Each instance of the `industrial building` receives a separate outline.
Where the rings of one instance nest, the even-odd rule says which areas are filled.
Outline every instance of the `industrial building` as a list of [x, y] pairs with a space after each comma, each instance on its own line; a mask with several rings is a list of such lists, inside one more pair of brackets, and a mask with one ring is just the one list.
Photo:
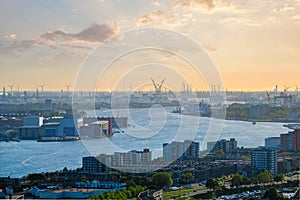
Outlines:
[[77, 127], [78, 125], [78, 118], [74, 119], [73, 115], [69, 115], [62, 118], [58, 118], [58, 119], [52, 122], [43, 123], [43, 117], [37, 116], [30, 116], [24, 117], [23, 121], [23, 125], [19, 129], [20, 139], [27, 140], [35, 140], [39, 139], [43, 137], [78, 137]]

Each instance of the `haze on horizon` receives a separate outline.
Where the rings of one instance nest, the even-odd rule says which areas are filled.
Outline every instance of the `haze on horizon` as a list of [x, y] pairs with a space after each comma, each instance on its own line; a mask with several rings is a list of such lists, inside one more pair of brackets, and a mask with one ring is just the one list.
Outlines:
[[[73, 84], [77, 73], [84, 59], [97, 45], [122, 33], [137, 28], [150, 27], [165, 28], [179, 32], [194, 40], [204, 48], [211, 59], [216, 65], [224, 83], [224, 88], [231, 90], [258, 91], [270, 90], [276, 85], [283, 91], [283, 85], [290, 86], [293, 92], [296, 84], [300, 86], [299, 78], [300, 66], [300, 0], [283, 0], [279, 1], [269, 0], [254, 0], [250, 1], [238, 0], [134, 0], [127, 1], [121, 0], [60, 0], [56, 1], [48, 0], [39, 1], [31, 0], [1, 0], [0, 5], [1, 16], [0, 45], [0, 62], [1, 70], [0, 87], [5, 87], [9, 90], [8, 84], [15, 84], [14, 90], [19, 84], [20, 90], [34, 91], [37, 86], [45, 83], [44, 91], [54, 91], [66, 90], [66, 84]], [[191, 76], [190, 80], [194, 90], [205, 90], [211, 86], [206, 86], [201, 79]], [[152, 77], [159, 82], [165, 77], [163, 73], [152, 74], [149, 72], [145, 78], [150, 85]], [[121, 83], [121, 88], [128, 91], [132, 82], [138, 82], [139, 76], [131, 77], [130, 81]], [[182, 87], [182, 81], [174, 81], [174, 88], [179, 91]], [[109, 85], [103, 84], [98, 90], [107, 90], [112, 89]], [[172, 79], [167, 78], [170, 84]]]

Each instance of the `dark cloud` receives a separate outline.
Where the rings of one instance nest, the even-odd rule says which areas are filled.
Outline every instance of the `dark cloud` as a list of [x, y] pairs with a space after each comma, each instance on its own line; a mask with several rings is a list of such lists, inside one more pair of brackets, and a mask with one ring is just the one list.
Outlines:
[[97, 42], [102, 42], [106, 39], [110, 38], [116, 35], [120, 32], [120, 27], [118, 23], [106, 23], [101, 25], [95, 24], [88, 28], [78, 33], [69, 33], [62, 31], [47, 32], [42, 34], [40, 38], [45, 39], [49, 41], [76, 41]]

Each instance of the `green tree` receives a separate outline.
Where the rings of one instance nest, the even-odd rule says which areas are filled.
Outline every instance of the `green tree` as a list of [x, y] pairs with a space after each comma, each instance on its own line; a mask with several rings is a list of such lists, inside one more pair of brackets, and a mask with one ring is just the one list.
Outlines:
[[267, 189], [264, 195], [264, 198], [269, 198], [271, 200], [276, 200], [281, 199], [281, 197], [277, 191], [276, 189], [272, 188], [268, 190]]
[[172, 177], [170, 173], [164, 172], [157, 172], [156, 174], [155, 172], [152, 178], [152, 182], [153, 186], [154, 186], [160, 189], [164, 187], [167, 187], [172, 185], [173, 183]]
[[192, 173], [188, 172], [184, 173], [181, 175], [181, 177], [180, 182], [184, 184], [192, 183], [190, 182], [195, 179], [194, 178], [194, 177]]
[[251, 184], [252, 184], [256, 185], [258, 182], [257, 178], [253, 177], [251, 177], [250, 180]]
[[265, 170], [263, 171], [262, 171], [258, 174], [257, 178], [260, 183], [268, 183], [272, 180], [272, 176], [271, 171]]
[[250, 161], [250, 157], [248, 156], [241, 156], [241, 159], [246, 161]]
[[218, 157], [224, 157], [225, 155], [224, 151], [223, 150], [219, 150], [215, 152], [217, 153], [215, 155]]
[[243, 176], [238, 173], [234, 174], [232, 174], [231, 177], [231, 182], [232, 186], [236, 186], [237, 187], [242, 184]]
[[249, 178], [245, 177], [243, 177], [242, 180], [242, 185], [249, 185], [251, 182]]
[[31, 182], [31, 184], [36, 185], [37, 185], [42, 182], [46, 182], [45, 181], [46, 178], [44, 174], [38, 173], [34, 173], [36, 174], [30, 174], [25, 178]]
[[218, 181], [213, 179], [207, 179], [206, 183], [206, 187], [210, 189], [210, 190], [213, 189], [217, 189], [219, 185]]
[[68, 172], [69, 171], [67, 167], [64, 167], [63, 170], [63, 172]]
[[283, 174], [280, 174], [276, 176], [275, 175], [274, 180], [276, 182], [280, 182], [284, 181], [285, 178]]

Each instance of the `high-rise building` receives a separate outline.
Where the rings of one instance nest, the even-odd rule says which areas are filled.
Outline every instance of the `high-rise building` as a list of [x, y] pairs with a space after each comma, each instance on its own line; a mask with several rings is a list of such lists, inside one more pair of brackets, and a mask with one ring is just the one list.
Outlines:
[[[227, 153], [236, 149], [237, 149], [237, 141], [233, 138], [232, 138], [229, 140], [222, 139], [216, 142], [209, 142], [207, 143], [208, 151], [210, 148], [210, 151], [208, 152], [214, 153], [220, 150], [221, 150], [225, 153]], [[214, 147], [213, 144], [213, 143], [215, 143]]]
[[274, 149], [258, 148], [254, 150], [253, 150], [251, 154], [251, 163], [252, 167], [256, 167], [259, 170], [271, 170], [273, 175], [277, 175], [278, 169], [277, 171], [278, 154], [277, 150]]
[[95, 157], [90, 156], [88, 157], [83, 157], [82, 160], [82, 164], [83, 172], [90, 173], [100, 173], [104, 171], [104, 165]]
[[298, 128], [294, 130], [293, 137], [293, 150], [296, 151], [300, 151], [300, 127], [298, 127]]
[[265, 141], [265, 148], [270, 149], [280, 149], [280, 137], [268, 137], [270, 138], [266, 138]]
[[290, 132], [286, 134], [281, 134], [280, 137], [280, 144], [281, 150], [285, 151], [289, 151], [293, 150], [293, 132]]
[[199, 144], [200, 143], [186, 140], [183, 142], [173, 142], [169, 144], [168, 143], [164, 143], [163, 146], [163, 158], [166, 160], [173, 161], [178, 159], [182, 160], [183, 159], [195, 159], [199, 157]]

